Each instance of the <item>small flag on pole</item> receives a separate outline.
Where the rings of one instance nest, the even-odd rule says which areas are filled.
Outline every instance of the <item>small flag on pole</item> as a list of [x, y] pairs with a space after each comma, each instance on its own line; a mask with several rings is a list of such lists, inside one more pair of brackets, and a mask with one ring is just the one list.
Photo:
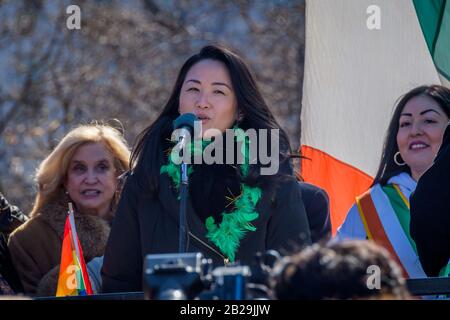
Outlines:
[[93, 294], [89, 277], [88, 275], [81, 245], [78, 238], [76, 231], [74, 219], [72, 203], [69, 203], [69, 211], [66, 220], [61, 255], [61, 260], [56, 297], [66, 296], [89, 295]]

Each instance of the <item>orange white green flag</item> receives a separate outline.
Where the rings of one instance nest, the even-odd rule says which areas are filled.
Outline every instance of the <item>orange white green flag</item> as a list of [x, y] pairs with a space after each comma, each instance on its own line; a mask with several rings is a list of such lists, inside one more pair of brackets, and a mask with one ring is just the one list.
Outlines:
[[73, 204], [69, 203], [69, 211], [66, 220], [61, 255], [60, 271], [59, 274], [56, 296], [60, 297], [65, 296], [89, 295], [93, 294], [89, 277], [88, 275], [81, 245], [78, 238], [76, 230], [72, 205]]
[[302, 127], [301, 150], [302, 155], [301, 174], [304, 179], [325, 189], [330, 197], [330, 209], [333, 234], [342, 223], [355, 198], [365, 192], [370, 186], [376, 173], [381, 156], [383, 142], [396, 100], [414, 87], [432, 84], [448, 84], [450, 72], [450, 0], [306, 0], [306, 28], [305, 61], [301, 123]]

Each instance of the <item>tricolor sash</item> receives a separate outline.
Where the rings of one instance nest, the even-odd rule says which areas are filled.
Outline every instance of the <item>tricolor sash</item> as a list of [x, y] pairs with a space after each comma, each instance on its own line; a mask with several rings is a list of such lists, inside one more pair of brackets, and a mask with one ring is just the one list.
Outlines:
[[425, 278], [426, 275], [421, 266], [417, 252], [416, 246], [410, 235], [409, 225], [410, 219], [409, 202], [396, 184], [390, 184], [383, 187], [377, 184], [365, 193], [356, 198], [359, 213], [369, 239], [374, 241], [388, 250], [393, 258], [399, 265], [402, 269], [405, 278]]

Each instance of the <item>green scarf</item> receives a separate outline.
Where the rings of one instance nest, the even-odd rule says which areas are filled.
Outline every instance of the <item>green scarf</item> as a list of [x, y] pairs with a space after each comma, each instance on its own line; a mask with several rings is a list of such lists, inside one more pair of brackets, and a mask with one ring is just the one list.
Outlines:
[[[214, 243], [227, 258], [234, 262], [236, 252], [242, 239], [248, 231], [256, 231], [256, 227], [251, 224], [259, 215], [255, 208], [262, 195], [262, 190], [257, 187], [251, 187], [241, 182], [241, 193], [233, 199], [230, 199], [230, 203], [235, 203], [235, 208], [231, 213], [222, 212], [222, 221], [219, 226], [215, 222], [214, 218], [211, 216], [206, 219], [205, 224], [207, 231], [207, 238]], [[244, 179], [248, 176], [249, 170], [249, 149], [250, 142], [249, 137], [245, 135], [243, 130], [239, 128], [234, 128], [234, 132], [236, 137], [237, 142], [242, 142], [240, 151], [244, 160], [239, 168]], [[177, 155], [170, 153], [169, 159], [169, 163], [161, 167], [160, 173], [168, 174], [178, 191], [180, 184], [180, 165], [175, 164], [180, 162]], [[211, 142], [202, 139], [201, 150], [196, 143], [190, 143], [189, 147], [193, 156], [203, 153], [204, 148]], [[191, 165], [188, 170], [188, 175], [192, 174], [193, 170]]]

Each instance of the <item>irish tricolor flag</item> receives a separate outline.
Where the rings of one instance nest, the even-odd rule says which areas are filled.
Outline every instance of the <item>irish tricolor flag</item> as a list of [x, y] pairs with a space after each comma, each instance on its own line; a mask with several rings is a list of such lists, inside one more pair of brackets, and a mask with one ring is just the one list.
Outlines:
[[410, 89], [423, 84], [449, 84], [450, 66], [450, 1], [439, 0], [306, 0], [306, 37], [305, 64], [301, 121], [302, 125], [301, 150], [303, 156], [301, 172], [304, 179], [325, 189], [329, 193], [333, 235], [357, 196], [366, 191], [373, 180], [380, 160], [383, 142], [396, 100]]

